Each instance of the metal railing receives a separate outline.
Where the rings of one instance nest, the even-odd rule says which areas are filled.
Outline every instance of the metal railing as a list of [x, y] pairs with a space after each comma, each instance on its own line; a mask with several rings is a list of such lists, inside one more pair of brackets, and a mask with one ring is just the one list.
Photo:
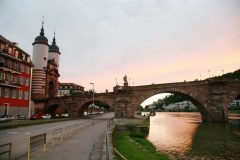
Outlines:
[[31, 152], [32, 150], [40, 146], [43, 146], [43, 151], [46, 152], [46, 133], [42, 133], [44, 134], [40, 134], [35, 136], [30, 136], [29, 138], [28, 153], [28, 160], [30, 160]]
[[1, 157], [7, 154], [8, 160], [12, 159], [11, 158], [12, 144], [13, 143], [5, 143], [7, 144], [0, 145], [0, 160], [1, 158]]
[[[53, 148], [55, 148], [56, 145], [61, 144], [64, 142], [64, 139], [67, 139], [73, 135], [78, 133], [83, 128], [94, 124], [93, 121], [90, 121], [90, 122], [82, 124], [78, 122], [78, 123], [67, 125], [63, 127], [57, 128], [53, 130], [50, 132], [43, 132], [42, 134], [34, 135], [28, 137], [28, 145], [27, 150], [26, 150], [20, 154], [18, 153], [19, 154], [15, 157], [12, 158], [18, 158], [23, 156], [27, 156], [27, 158], [26, 159], [30, 160], [32, 151], [39, 150], [43, 145], [43, 152], [46, 152], [48, 143]], [[0, 160], [4, 155], [4, 159], [6, 159], [6, 156], [8, 156], [8, 160], [10, 160], [13, 152], [12, 151], [12, 143], [8, 143], [0, 145]]]

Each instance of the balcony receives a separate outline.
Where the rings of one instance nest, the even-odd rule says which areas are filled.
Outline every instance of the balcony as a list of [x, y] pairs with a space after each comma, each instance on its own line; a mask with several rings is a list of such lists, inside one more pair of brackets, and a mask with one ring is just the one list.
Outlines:
[[21, 74], [20, 70], [15, 68], [14, 65], [12, 65], [10, 66], [2, 62], [0, 62], [0, 70], [7, 71], [5, 72], [10, 72], [14, 74]]
[[20, 83], [6, 80], [0, 80], [0, 86], [4, 86], [14, 88], [20, 88], [21, 84], [20, 86]]

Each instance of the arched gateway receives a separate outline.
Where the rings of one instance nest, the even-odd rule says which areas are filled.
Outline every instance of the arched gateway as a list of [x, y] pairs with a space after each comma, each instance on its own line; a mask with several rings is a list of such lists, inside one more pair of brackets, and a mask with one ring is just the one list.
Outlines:
[[[135, 112], [137, 108], [143, 101], [152, 96], [161, 93], [173, 93], [180, 94], [185, 96], [194, 103], [196, 107], [198, 107], [202, 116], [202, 120], [205, 122], [221, 122], [228, 121], [228, 108], [233, 99], [240, 95], [240, 80], [231, 81], [223, 80], [206, 80], [202, 81], [183, 82], [177, 83], [157, 84], [141, 86], [115, 86], [113, 92], [105, 93], [95, 94], [95, 99], [111, 106], [115, 113], [115, 117], [120, 118], [133, 118]], [[68, 108], [69, 113], [73, 116], [77, 116], [81, 115], [82, 106], [91, 100], [91, 96], [86, 97], [64, 97], [52, 99], [49, 101], [45, 107], [48, 107], [55, 104], [63, 105]]]

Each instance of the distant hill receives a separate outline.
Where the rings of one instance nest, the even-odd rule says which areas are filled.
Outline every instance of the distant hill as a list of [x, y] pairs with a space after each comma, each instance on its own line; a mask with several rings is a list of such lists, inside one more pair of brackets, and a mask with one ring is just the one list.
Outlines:
[[237, 71], [227, 73], [220, 76], [218, 76], [211, 78], [206, 78], [208, 79], [211, 80], [209, 79], [220, 80], [224, 80], [222, 79], [231, 80], [236, 80], [236, 79], [240, 80], [240, 69], [236, 70]]

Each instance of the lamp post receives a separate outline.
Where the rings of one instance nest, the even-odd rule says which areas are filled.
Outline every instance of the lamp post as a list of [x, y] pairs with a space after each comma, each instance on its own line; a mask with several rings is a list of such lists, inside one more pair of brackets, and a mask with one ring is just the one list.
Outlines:
[[93, 109], [92, 109], [94, 112], [94, 105], [95, 107], [94, 100], [94, 83], [90, 83], [92, 86], [93, 84], [93, 101], [92, 105]]

